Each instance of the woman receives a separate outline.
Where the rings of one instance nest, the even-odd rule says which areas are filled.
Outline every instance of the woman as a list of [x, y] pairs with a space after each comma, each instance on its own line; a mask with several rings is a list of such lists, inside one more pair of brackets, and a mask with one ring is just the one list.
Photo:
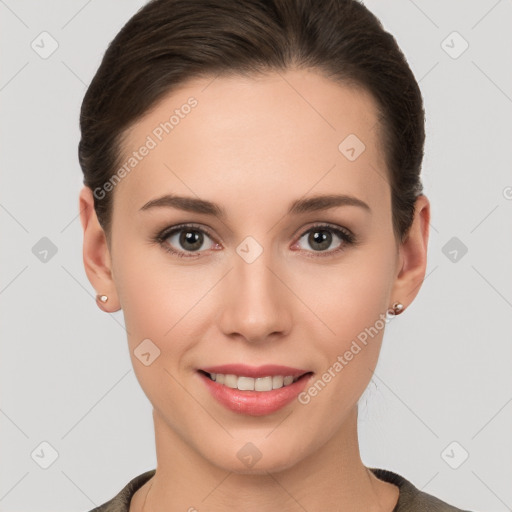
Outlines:
[[108, 313], [123, 309], [134, 372], [153, 408], [158, 468], [133, 478], [112, 500], [93, 510], [143, 512], [188, 510], [299, 511], [454, 511], [461, 510], [415, 488], [405, 477], [383, 469], [365, 467], [360, 458], [357, 430], [358, 402], [376, 367], [385, 326], [412, 303], [425, 276], [430, 208], [419, 178], [425, 137], [422, 94], [395, 40], [363, 5], [353, 0], [314, 1], [310, 0], [151, 0], [121, 30], [108, 49], [82, 103], [79, 157], [85, 178], [80, 200], [86, 274], [97, 292], [98, 306]]

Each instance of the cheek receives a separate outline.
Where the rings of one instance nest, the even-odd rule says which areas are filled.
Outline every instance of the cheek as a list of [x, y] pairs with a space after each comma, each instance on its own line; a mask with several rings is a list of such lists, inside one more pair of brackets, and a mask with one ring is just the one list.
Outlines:
[[322, 269], [322, 273], [316, 272], [304, 273], [303, 283], [304, 295], [308, 297], [309, 304], [313, 311], [318, 312], [318, 316], [330, 329], [331, 334], [341, 343], [354, 337], [364, 329], [373, 325], [388, 308], [389, 297], [393, 283], [393, 277], [394, 259], [392, 253], [375, 251], [358, 251], [342, 263], [343, 265]]
[[204, 278], [198, 278], [198, 269], [192, 266], [179, 267], [169, 263], [164, 251], [157, 248], [137, 247], [129, 248], [127, 243], [127, 248], [117, 253], [121, 255], [115, 262], [116, 287], [124, 316], [131, 356], [143, 340], [149, 339], [157, 346], [161, 353], [160, 362], [164, 360], [166, 367], [178, 367], [182, 356], [194, 343], [194, 326], [200, 324], [201, 317], [207, 315], [208, 300], [201, 299], [219, 278], [212, 272], [201, 272]]
[[[197, 294], [187, 288], [177, 284], [170, 275], [163, 275], [164, 266], [141, 264], [140, 260], [132, 253], [125, 251], [121, 261], [117, 264], [116, 285], [124, 317], [131, 361], [137, 379], [143, 391], [154, 406], [167, 403], [171, 409], [177, 408], [181, 400], [186, 402], [186, 397], [182, 396], [183, 390], [175, 379], [179, 379], [179, 367], [188, 348], [189, 333], [186, 332], [189, 315], [193, 317], [193, 309], [187, 315], [193, 295], [197, 303]], [[189, 297], [183, 297], [183, 290], [188, 290]]]
[[332, 392], [340, 400], [340, 405], [348, 407], [357, 401], [372, 377], [372, 371], [377, 365], [383, 334], [388, 321], [386, 313], [393, 282], [393, 271], [395, 262], [393, 249], [384, 245], [380, 250], [367, 248], [357, 251], [340, 266], [327, 270], [321, 281], [326, 283], [322, 290], [318, 288], [318, 274], [309, 277], [305, 284], [312, 293], [307, 296], [312, 297], [313, 309], [328, 328], [321, 328], [326, 336], [316, 336], [318, 351], [323, 357], [323, 369], [317, 377], [322, 380], [322, 374], [326, 371], [325, 380], [331, 391], [323, 394], [316, 404], [326, 406]]
[[[383, 334], [388, 321], [385, 314], [388, 307], [388, 300], [392, 282], [392, 258], [366, 258], [363, 255], [357, 264], [347, 266], [337, 272], [329, 272], [331, 278], [323, 293], [316, 293], [314, 307], [329, 330], [323, 329], [328, 335], [318, 336], [318, 327], [311, 325], [312, 336], [316, 332], [316, 354], [321, 357], [322, 367], [302, 396], [300, 403], [305, 405], [310, 422], [316, 422], [333, 435], [360, 398], [371, 379], [378, 360]], [[311, 277], [307, 285], [314, 289], [313, 284], [319, 282]]]
[[[115, 271], [115, 284], [121, 307], [125, 317], [126, 325], [131, 337], [138, 336], [150, 337], [150, 335], [161, 337], [173, 324], [173, 314], [176, 309], [171, 307], [173, 303], [176, 307], [177, 301], [173, 294], [181, 297], [172, 285], [172, 270], [169, 266], [168, 273], [166, 273], [159, 247], [147, 246], [135, 239], [131, 241], [128, 234], [122, 238], [127, 242], [116, 248], [115, 256], [113, 263]], [[136, 238], [132, 234], [132, 239]]]

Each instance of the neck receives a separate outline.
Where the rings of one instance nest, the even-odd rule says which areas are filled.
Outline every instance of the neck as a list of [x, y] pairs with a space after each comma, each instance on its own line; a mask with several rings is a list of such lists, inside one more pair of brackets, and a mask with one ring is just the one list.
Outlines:
[[130, 512], [155, 512], [178, 510], [196, 512], [206, 509], [211, 512], [224, 512], [228, 510], [243, 510], [247, 512], [273, 512], [277, 510], [284, 512], [339, 510], [346, 512], [359, 512], [363, 510], [370, 512], [392, 512], [398, 498], [398, 487], [378, 479], [363, 464], [360, 458], [357, 431], [357, 409], [354, 409], [341, 429], [328, 442], [286, 469], [274, 472], [266, 471], [259, 474], [245, 474], [227, 470], [212, 464], [177, 435], [157, 412], [153, 412], [157, 453], [157, 469], [155, 475], [136, 493], [131, 503]]

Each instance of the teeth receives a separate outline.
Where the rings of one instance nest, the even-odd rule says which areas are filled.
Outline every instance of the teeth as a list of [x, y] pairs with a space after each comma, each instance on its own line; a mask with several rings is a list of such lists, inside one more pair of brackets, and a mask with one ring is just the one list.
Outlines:
[[234, 389], [244, 390], [269, 391], [289, 385], [296, 381], [300, 377], [286, 376], [269, 376], [258, 378], [254, 378], [243, 376], [238, 376], [231, 374], [210, 373], [210, 378], [218, 383]]
[[273, 389], [277, 389], [281, 387], [283, 387], [284, 381], [284, 377], [280, 376], [273, 376], [272, 379], [272, 387]]
[[288, 377], [284, 377], [283, 385], [285, 386], [291, 384], [293, 381], [294, 380], [292, 376], [286, 376]]

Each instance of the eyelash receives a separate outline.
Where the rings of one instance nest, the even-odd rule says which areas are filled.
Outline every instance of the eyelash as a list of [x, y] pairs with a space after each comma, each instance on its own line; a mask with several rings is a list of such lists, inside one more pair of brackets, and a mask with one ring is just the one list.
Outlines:
[[[185, 252], [173, 250], [170, 245], [166, 244], [166, 240], [174, 234], [185, 230], [196, 231], [203, 233], [213, 240], [215, 240], [213, 236], [206, 229], [194, 224], [183, 224], [164, 229], [154, 237], [154, 241], [158, 243], [165, 251], [181, 258], [183, 257], [194, 258], [200, 255], [202, 251], [198, 251], [190, 255]], [[341, 252], [345, 250], [347, 245], [356, 245], [356, 238], [352, 233], [347, 230], [323, 223], [319, 223], [314, 225], [301, 234], [298, 241], [307, 234], [316, 230], [329, 231], [337, 235], [344, 242], [339, 248], [328, 251], [316, 251], [315, 255], [308, 254], [308, 257], [316, 258], [317, 257], [327, 257]], [[309, 254], [312, 251], [304, 251]]]

